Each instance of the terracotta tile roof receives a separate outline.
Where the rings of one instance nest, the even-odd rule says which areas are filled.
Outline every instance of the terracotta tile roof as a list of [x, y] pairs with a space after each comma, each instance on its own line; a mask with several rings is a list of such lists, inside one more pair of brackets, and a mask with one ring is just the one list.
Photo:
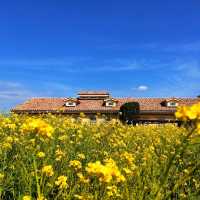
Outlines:
[[[102, 100], [101, 100], [79, 99], [79, 103], [74, 107], [66, 107], [65, 104], [65, 99], [67, 98], [32, 98], [24, 103], [15, 107], [12, 111], [17, 112], [21, 112], [25, 111], [28, 112], [41, 111], [57, 112], [55, 111], [72, 112], [93, 112], [97, 111], [102, 112], [116, 112], [120, 110], [120, 108], [124, 103], [129, 102], [138, 102], [140, 106], [140, 111], [165, 112], [174, 112], [176, 108], [172, 107], [163, 106], [162, 104], [167, 98], [114, 98], [119, 101], [117, 101], [117, 106], [113, 107], [105, 107], [103, 98]], [[200, 102], [200, 98], [175, 98], [179, 100], [179, 105], [191, 105]]]

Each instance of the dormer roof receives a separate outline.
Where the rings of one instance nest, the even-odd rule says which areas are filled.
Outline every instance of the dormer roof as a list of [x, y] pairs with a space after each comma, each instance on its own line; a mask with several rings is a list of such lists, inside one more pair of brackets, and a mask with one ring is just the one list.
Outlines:
[[108, 99], [104, 99], [104, 103], [105, 102], [109, 101], [118, 102], [118, 99], [112, 98], [106, 98]]
[[165, 99], [165, 102], [178, 102], [182, 99], [179, 98], [179, 99], [175, 97], [173, 97]]
[[66, 98], [65, 97], [64, 102], [78, 102], [78, 99], [77, 98], [73, 98], [69, 97], [70, 98]]

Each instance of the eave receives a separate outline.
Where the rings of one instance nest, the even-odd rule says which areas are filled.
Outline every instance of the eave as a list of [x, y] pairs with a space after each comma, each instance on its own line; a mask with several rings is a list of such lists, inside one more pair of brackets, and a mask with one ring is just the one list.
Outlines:
[[[121, 111], [119, 110], [11, 110], [11, 112], [17, 113], [21, 114], [19, 113], [37, 114], [47, 113], [58, 114], [77, 114], [82, 112], [86, 114], [95, 113], [113, 113], [117, 114]], [[140, 110], [138, 114], [173, 114], [177, 111], [175, 110]]]

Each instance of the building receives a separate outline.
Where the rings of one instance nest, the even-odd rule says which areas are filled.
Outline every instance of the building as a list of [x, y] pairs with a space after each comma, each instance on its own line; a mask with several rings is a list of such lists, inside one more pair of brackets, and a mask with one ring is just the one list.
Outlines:
[[62, 114], [69, 115], [74, 117], [78, 117], [82, 113], [83, 113], [92, 120], [95, 120], [96, 115], [104, 116], [107, 120], [114, 119], [112, 118], [118, 119], [118, 118], [129, 123], [156, 123], [177, 122], [174, 116], [177, 106], [190, 105], [200, 102], [200, 98], [174, 98], [176, 97], [168, 98], [115, 98], [110, 95], [107, 91], [83, 91], [77, 94], [79, 95], [75, 98], [33, 98], [27, 101], [22, 104], [15, 107], [12, 112], [20, 114], [28, 113], [29, 114], [45, 114], [43, 113]]

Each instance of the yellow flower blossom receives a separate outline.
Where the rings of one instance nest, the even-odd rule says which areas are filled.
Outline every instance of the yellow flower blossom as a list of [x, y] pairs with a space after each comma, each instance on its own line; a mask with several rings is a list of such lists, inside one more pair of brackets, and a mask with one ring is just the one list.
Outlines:
[[12, 148], [12, 144], [7, 142], [5, 142], [2, 144], [2, 148], [6, 150], [11, 150]]
[[31, 119], [27, 119], [23, 125], [22, 124], [21, 129], [22, 133], [27, 133], [34, 132], [38, 134], [38, 135], [43, 137], [52, 138], [52, 135], [54, 131], [54, 128], [45, 122], [44, 120], [40, 119], [35, 119], [29, 118]]
[[177, 119], [182, 119], [180, 120], [186, 121], [188, 119], [187, 110], [188, 110], [186, 106], [181, 106], [180, 108], [179, 106], [175, 114], [175, 115]]
[[121, 157], [127, 161], [130, 166], [133, 162], [135, 158], [134, 158], [133, 154], [127, 152], [123, 152], [125, 153], [122, 153]]
[[56, 155], [56, 161], [60, 161], [63, 157], [65, 154], [61, 149], [57, 149], [55, 153]]
[[0, 173], [0, 182], [4, 179], [5, 175], [2, 173]]
[[118, 189], [117, 186], [107, 186], [106, 190], [107, 188], [107, 193], [108, 197], [120, 197], [120, 194]]
[[7, 136], [5, 140], [5, 141], [9, 143], [13, 143], [13, 139], [14, 141], [13, 137], [9, 136]]
[[68, 186], [67, 181], [67, 177], [65, 176], [59, 176], [55, 182], [55, 185], [59, 187], [59, 189], [66, 189]]
[[85, 178], [82, 173], [77, 173], [78, 178], [79, 176], [80, 182], [85, 183], [89, 183], [89, 179]]
[[70, 167], [72, 167], [76, 170], [80, 170], [82, 167], [82, 165], [80, 161], [76, 160], [71, 160], [69, 164]]
[[105, 165], [101, 164], [101, 162], [99, 161], [94, 162], [96, 163], [88, 163], [88, 167], [87, 165], [86, 170], [89, 174], [94, 175], [95, 175], [100, 178], [99, 179], [100, 182], [106, 182], [108, 183], [114, 179], [118, 182], [123, 182], [125, 181], [125, 177], [122, 175], [113, 159], [110, 159], [106, 161]]
[[43, 152], [38, 152], [37, 155], [38, 158], [44, 158], [45, 157], [45, 153]]
[[84, 160], [85, 159], [85, 155], [83, 153], [79, 153], [77, 156], [79, 159]]
[[41, 196], [37, 197], [37, 200], [47, 200], [43, 195], [39, 195]]
[[23, 196], [22, 200], [31, 200], [32, 199], [30, 195], [27, 195]]
[[177, 112], [175, 114], [176, 118], [184, 121], [188, 120], [192, 120], [199, 119], [200, 117], [200, 103], [196, 104], [195, 104], [191, 106], [184, 106], [178, 107]]
[[42, 169], [42, 173], [49, 177], [53, 176], [54, 173], [53, 168], [51, 165], [46, 165], [48, 166], [44, 166]]
[[84, 200], [84, 196], [76, 194], [75, 193], [74, 197], [79, 200]]
[[132, 171], [131, 170], [127, 168], [123, 168], [123, 171], [128, 175], [132, 174]]

